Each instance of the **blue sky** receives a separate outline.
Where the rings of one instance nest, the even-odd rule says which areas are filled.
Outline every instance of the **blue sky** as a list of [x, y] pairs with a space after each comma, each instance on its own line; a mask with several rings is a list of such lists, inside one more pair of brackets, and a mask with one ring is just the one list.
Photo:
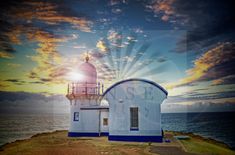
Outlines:
[[[128, 78], [143, 78], [155, 81], [168, 90], [169, 94], [168, 100], [163, 105], [164, 111], [174, 112], [187, 111], [187, 107], [190, 107], [188, 111], [200, 111], [200, 107], [206, 111], [233, 111], [235, 102], [234, 93], [235, 72], [233, 71], [235, 46], [234, 19], [234, 5], [232, 0], [223, 1], [167, 0], [136, 1], [126, 0], [109, 0], [103, 1], [99, 0], [77, 1], [73, 0], [59, 1], [52, 0], [44, 1], [36, 0], [30, 1], [12, 1], [1, 4], [0, 21], [1, 25], [0, 36], [0, 86], [2, 94], [18, 94], [26, 93], [30, 95], [40, 94], [45, 97], [56, 95], [64, 96], [66, 92], [66, 86], [69, 81], [68, 74], [79, 66], [84, 60], [84, 56], [88, 51], [92, 62], [96, 66], [98, 73], [98, 80], [104, 83], [107, 88], [117, 81]], [[4, 103], [8, 99], [2, 96], [0, 102]], [[21, 103], [20, 98], [13, 102]]]

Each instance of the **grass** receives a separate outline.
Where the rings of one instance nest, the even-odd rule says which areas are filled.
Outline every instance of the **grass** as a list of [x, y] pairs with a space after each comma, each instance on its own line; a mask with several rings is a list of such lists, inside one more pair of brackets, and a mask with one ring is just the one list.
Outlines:
[[235, 155], [235, 151], [229, 149], [225, 147], [211, 143], [208, 142], [203, 140], [197, 139], [190, 139], [188, 140], [180, 140], [180, 141], [188, 152], [194, 153], [197, 154], [216, 155]]
[[148, 143], [126, 142], [112, 142], [108, 141], [107, 137], [81, 138], [71, 138], [67, 137], [67, 131], [56, 131], [58, 132], [39, 134], [30, 138], [32, 139], [18, 141], [8, 144], [0, 148], [0, 155], [80, 155], [84, 155], [88, 154], [95, 155], [146, 155], [153, 154], [149, 152], [149, 148], [152, 147], [156, 149], [163, 147], [163, 151], [168, 148], [173, 147], [180, 147], [182, 144], [187, 152], [198, 154], [206, 154], [210, 155], [214, 154], [223, 155], [235, 155], [235, 152], [226, 147], [225, 145], [217, 143], [216, 141], [213, 141], [196, 136], [190, 135], [191, 139], [185, 140], [177, 141], [172, 138], [177, 133], [173, 132], [167, 132], [169, 137], [173, 139], [171, 143], [152, 143], [150, 147]]
[[93, 155], [146, 155], [151, 154], [145, 151], [145, 148], [147, 148], [147, 145], [142, 145], [139, 143], [133, 143], [133, 144], [118, 142], [108, 142], [107, 137], [81, 138], [71, 138], [67, 137], [67, 131], [58, 131], [52, 133], [40, 134], [31, 138], [32, 139], [18, 141], [8, 144], [2, 147], [0, 151], [0, 155], [84, 155], [88, 154]]

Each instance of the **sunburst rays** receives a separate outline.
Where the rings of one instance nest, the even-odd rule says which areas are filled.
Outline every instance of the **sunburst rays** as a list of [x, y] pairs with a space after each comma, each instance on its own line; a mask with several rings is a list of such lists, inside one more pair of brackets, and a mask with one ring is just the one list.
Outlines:
[[[157, 43], [150, 40], [142, 40], [138, 41], [138, 34], [132, 32], [128, 33], [120, 32], [116, 32], [119, 37], [115, 38], [111, 38], [114, 40], [107, 39], [103, 39], [105, 42], [107, 47], [105, 48], [108, 50], [105, 54], [101, 54], [99, 57], [95, 57], [95, 61], [97, 65], [98, 79], [109, 85], [117, 81], [129, 78], [148, 78], [155, 77], [159, 74], [161, 74], [168, 71], [169, 68], [168, 63], [164, 62], [169, 61], [164, 54], [158, 51], [153, 51], [150, 47]], [[156, 81], [159, 79], [150, 79]], [[93, 56], [95, 53], [93, 51]]]

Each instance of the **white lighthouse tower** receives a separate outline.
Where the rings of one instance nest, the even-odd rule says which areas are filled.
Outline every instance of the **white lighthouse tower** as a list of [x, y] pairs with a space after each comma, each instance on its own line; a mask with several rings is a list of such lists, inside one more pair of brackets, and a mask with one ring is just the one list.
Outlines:
[[108, 133], [108, 127], [103, 125], [104, 123], [100, 121], [108, 118], [108, 107], [100, 106], [100, 101], [102, 98], [103, 88], [103, 84], [97, 83], [97, 75], [96, 68], [89, 61], [89, 56], [87, 55], [85, 59], [85, 62], [80, 65], [78, 69], [82, 77], [79, 81], [75, 81], [69, 84], [68, 85], [67, 95], [66, 95], [70, 102], [70, 124], [68, 136], [72, 137], [91, 136], [99, 136], [102, 134]]

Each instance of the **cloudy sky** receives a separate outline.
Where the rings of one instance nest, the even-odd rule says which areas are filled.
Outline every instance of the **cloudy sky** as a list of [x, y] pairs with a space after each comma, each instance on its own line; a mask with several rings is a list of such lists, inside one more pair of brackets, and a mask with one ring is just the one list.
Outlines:
[[66, 87], [71, 78], [70, 73], [77, 69], [80, 63], [84, 62], [84, 57], [88, 51], [91, 61], [96, 66], [98, 73], [98, 80], [105, 84], [106, 88], [120, 80], [130, 78], [143, 78], [152, 80], [163, 86], [169, 93], [168, 99], [162, 106], [164, 112], [197, 111], [235, 111], [235, 105], [235, 56], [235, 22], [234, 5], [232, 0], [223, 1], [219, 0], [212, 1], [208, 0], [135, 0], [80, 0], [51, 0], [45, 1], [35, 0], [31, 1], [21, 0], [11, 0], [0, 5], [0, 101], [2, 109], [8, 105], [35, 104], [35, 98], [38, 102], [51, 104], [60, 101], [66, 102]]

